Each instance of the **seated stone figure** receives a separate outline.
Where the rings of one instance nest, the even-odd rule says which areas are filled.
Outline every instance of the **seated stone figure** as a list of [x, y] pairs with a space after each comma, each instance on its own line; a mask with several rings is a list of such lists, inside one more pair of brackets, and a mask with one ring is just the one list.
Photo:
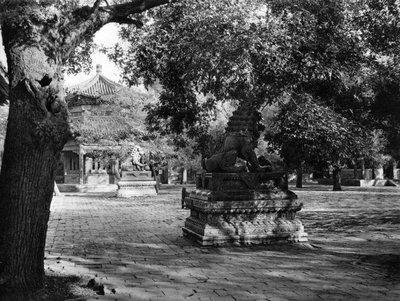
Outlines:
[[122, 162], [121, 167], [122, 171], [140, 171], [147, 170], [148, 167], [143, 158], [144, 154], [144, 152], [137, 146], [135, 146], [132, 150], [129, 157]]
[[203, 168], [208, 172], [242, 172], [246, 171], [246, 167], [239, 167], [235, 166], [237, 158], [241, 158], [247, 162], [248, 171], [253, 172], [264, 172], [271, 171], [271, 167], [261, 167], [254, 150], [257, 145], [258, 139], [260, 135], [260, 130], [261, 126], [259, 122], [261, 119], [261, 114], [251, 106], [242, 105], [237, 109], [229, 120], [225, 138], [223, 145], [219, 152], [207, 159], [203, 159]]
[[208, 172], [247, 172], [246, 167], [242, 166], [235, 166], [237, 158], [247, 161], [247, 167], [250, 172], [264, 172], [271, 171], [271, 167], [264, 167], [260, 166], [252, 145], [251, 138], [247, 136], [230, 135], [226, 137], [222, 150], [218, 153], [214, 155], [207, 159], [203, 159], [203, 168]]
[[137, 147], [133, 149], [131, 153], [131, 160], [133, 168], [137, 171], [141, 171], [144, 170], [145, 166], [145, 164], [141, 162], [142, 157], [143, 153], [139, 147]]
[[204, 169], [208, 172], [245, 172], [246, 168], [243, 166], [238, 167], [236, 166], [235, 165], [238, 154], [236, 150], [232, 150], [224, 153], [219, 153], [212, 156], [208, 159], [203, 159], [202, 164], [203, 169]]

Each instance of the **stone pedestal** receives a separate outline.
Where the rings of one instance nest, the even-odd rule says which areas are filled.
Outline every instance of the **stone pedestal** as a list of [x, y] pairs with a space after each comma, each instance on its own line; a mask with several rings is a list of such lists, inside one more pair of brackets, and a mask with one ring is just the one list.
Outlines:
[[109, 175], [105, 172], [103, 173], [91, 173], [87, 174], [85, 184], [102, 185], [110, 184], [109, 183]]
[[122, 171], [122, 175], [121, 179], [118, 183], [117, 197], [125, 197], [140, 196], [157, 195], [156, 186], [156, 182], [151, 176], [151, 171]]
[[300, 220], [296, 218], [296, 213], [301, 210], [302, 204], [294, 193], [283, 189], [284, 173], [204, 173], [197, 177], [196, 190], [190, 193], [189, 197], [185, 199], [186, 207], [191, 210], [191, 215], [186, 219], [183, 231], [185, 236], [192, 239], [205, 246], [210, 245], [222, 245], [232, 243], [236, 245], [300, 242], [307, 242], [307, 235]]
[[396, 180], [400, 180], [400, 169], [396, 168], [393, 168], [393, 179]]

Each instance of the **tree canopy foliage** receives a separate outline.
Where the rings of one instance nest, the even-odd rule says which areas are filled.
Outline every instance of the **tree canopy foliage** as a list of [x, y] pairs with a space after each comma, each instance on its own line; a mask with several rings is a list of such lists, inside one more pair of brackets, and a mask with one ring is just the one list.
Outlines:
[[371, 113], [369, 121], [373, 126], [382, 130], [388, 139], [388, 143], [387, 150], [396, 160], [400, 159], [400, 85], [400, 57], [399, 53], [400, 45], [400, 7], [398, 1], [392, 0], [380, 0], [374, 1], [370, 0], [365, 3], [358, 12], [355, 17], [356, 22], [362, 35], [365, 46], [365, 55], [368, 60], [369, 65], [369, 84], [371, 97], [373, 101], [371, 103]]
[[274, 117], [275, 121], [267, 134], [267, 139], [278, 149], [288, 165], [298, 167], [301, 163], [305, 163], [309, 166], [317, 166], [323, 164], [323, 166], [332, 166], [340, 168], [351, 158], [360, 158], [365, 157], [369, 154], [370, 144], [372, 144], [372, 136], [365, 132], [353, 122], [326, 106], [318, 104], [310, 95], [304, 95], [283, 105], [279, 113]]

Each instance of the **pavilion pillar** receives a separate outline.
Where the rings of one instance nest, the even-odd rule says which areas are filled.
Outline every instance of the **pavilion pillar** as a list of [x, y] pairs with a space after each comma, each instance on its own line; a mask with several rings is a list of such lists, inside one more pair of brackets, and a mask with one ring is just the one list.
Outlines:
[[81, 148], [79, 151], [79, 169], [80, 173], [79, 178], [79, 182], [80, 184], [84, 184], [84, 178], [85, 170], [84, 154]]

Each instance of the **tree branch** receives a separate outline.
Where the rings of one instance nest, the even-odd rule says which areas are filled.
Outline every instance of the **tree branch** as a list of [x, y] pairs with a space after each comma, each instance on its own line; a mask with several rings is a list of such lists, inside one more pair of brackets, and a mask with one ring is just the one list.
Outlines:
[[92, 12], [96, 12], [100, 6], [101, 4], [104, 0], [96, 0], [94, 4], [92, 10], [94, 11]]
[[168, 3], [177, 2], [177, 0], [134, 0], [136, 1], [131, 1], [126, 3], [118, 4], [113, 5], [104, 9], [109, 11], [115, 19], [115, 17], [118, 17], [128, 16], [136, 13], [140, 13], [155, 7], [163, 5]]
[[140, 13], [155, 7], [170, 3], [180, 1], [178, 0], [135, 0], [125, 3], [106, 6], [100, 6], [103, 0], [96, 0], [92, 8], [87, 6], [76, 9], [72, 13], [74, 19], [70, 22], [68, 31], [69, 33], [64, 39], [64, 50], [61, 56], [62, 61], [65, 62], [69, 57], [73, 50], [83, 41], [91, 36], [102, 27], [107, 24], [113, 22], [129, 24], [133, 24], [140, 26], [142, 22], [128, 18], [130, 15]]
[[124, 17], [117, 17], [113, 18], [111, 22], [115, 22], [121, 24], [130, 24], [134, 25], [138, 27], [143, 27], [144, 23], [139, 20], [131, 19], [133, 18], [122, 16]]

